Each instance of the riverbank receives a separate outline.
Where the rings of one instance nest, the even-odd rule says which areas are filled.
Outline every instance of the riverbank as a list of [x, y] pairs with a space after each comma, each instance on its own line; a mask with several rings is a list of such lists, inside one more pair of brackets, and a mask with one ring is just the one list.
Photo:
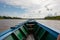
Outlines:
[[23, 19], [19, 17], [14, 17], [6, 16], [0, 16], [0, 19]]
[[45, 19], [50, 20], [60, 20], [60, 16], [54, 16], [50, 17], [45, 17]]

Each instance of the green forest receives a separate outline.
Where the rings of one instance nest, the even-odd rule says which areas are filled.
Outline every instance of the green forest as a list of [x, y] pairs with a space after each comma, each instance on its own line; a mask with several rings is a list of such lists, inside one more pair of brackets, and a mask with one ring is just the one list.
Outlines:
[[14, 17], [6, 16], [0, 16], [0, 19], [23, 19], [19, 17]]
[[60, 20], [60, 16], [54, 16], [50, 17], [48, 16], [46, 17], [45, 18], [45, 19], [49, 19], [50, 21], [50, 19], [55, 20]]

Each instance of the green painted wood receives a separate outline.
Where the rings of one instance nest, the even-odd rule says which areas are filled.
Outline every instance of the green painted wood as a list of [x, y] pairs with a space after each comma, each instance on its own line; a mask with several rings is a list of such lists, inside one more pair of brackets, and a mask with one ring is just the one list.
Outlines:
[[14, 33], [19, 40], [23, 40], [24, 36], [19, 30], [16, 30]]
[[47, 32], [46, 32], [42, 38], [39, 40], [57, 40], [54, 36]]
[[36, 36], [37, 34], [41, 28], [39, 26], [34, 33]]
[[4, 39], [5, 40], [18, 40], [18, 39], [13, 33], [11, 34]]
[[38, 34], [38, 39], [40, 40], [45, 33], [47, 31], [43, 29], [41, 29]]
[[28, 34], [30, 33], [29, 30], [25, 24], [24, 26], [23, 26], [25, 30], [26, 30]]
[[8, 36], [3, 40], [14, 40], [14, 38], [10, 35]]
[[37, 40], [56, 40], [56, 38], [45, 30], [41, 28], [39, 28], [39, 32], [38, 30], [36, 34], [37, 38], [36, 36]]
[[34, 33], [36, 32], [39, 27], [36, 25], [35, 25], [33, 29]]
[[27, 30], [25, 30], [23, 26], [21, 27], [20, 28], [25, 35], [27, 36], [28, 34]]

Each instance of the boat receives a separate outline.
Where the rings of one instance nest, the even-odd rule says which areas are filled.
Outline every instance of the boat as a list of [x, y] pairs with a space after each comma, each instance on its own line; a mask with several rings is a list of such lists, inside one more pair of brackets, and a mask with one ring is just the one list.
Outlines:
[[16, 27], [12, 27], [8, 30], [1, 34], [0, 35], [0, 40], [29, 40], [28, 36], [30, 35], [34, 37], [31, 37], [35, 39], [29, 39], [32, 40], [57, 40], [57, 38], [59, 34], [59, 33], [49, 28], [48, 28], [44, 25], [39, 23], [32, 19], [33, 20], [29, 19], [28, 21], [21, 23], [20, 24], [15, 26]]

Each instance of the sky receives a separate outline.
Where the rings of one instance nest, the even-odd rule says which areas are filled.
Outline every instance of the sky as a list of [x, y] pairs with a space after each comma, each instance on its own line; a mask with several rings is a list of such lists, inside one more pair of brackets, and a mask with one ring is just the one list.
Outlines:
[[29, 18], [44, 18], [45, 16], [52, 15], [53, 16], [60, 15], [60, 0], [0, 0], [0, 16], [9, 16], [16, 17]]

